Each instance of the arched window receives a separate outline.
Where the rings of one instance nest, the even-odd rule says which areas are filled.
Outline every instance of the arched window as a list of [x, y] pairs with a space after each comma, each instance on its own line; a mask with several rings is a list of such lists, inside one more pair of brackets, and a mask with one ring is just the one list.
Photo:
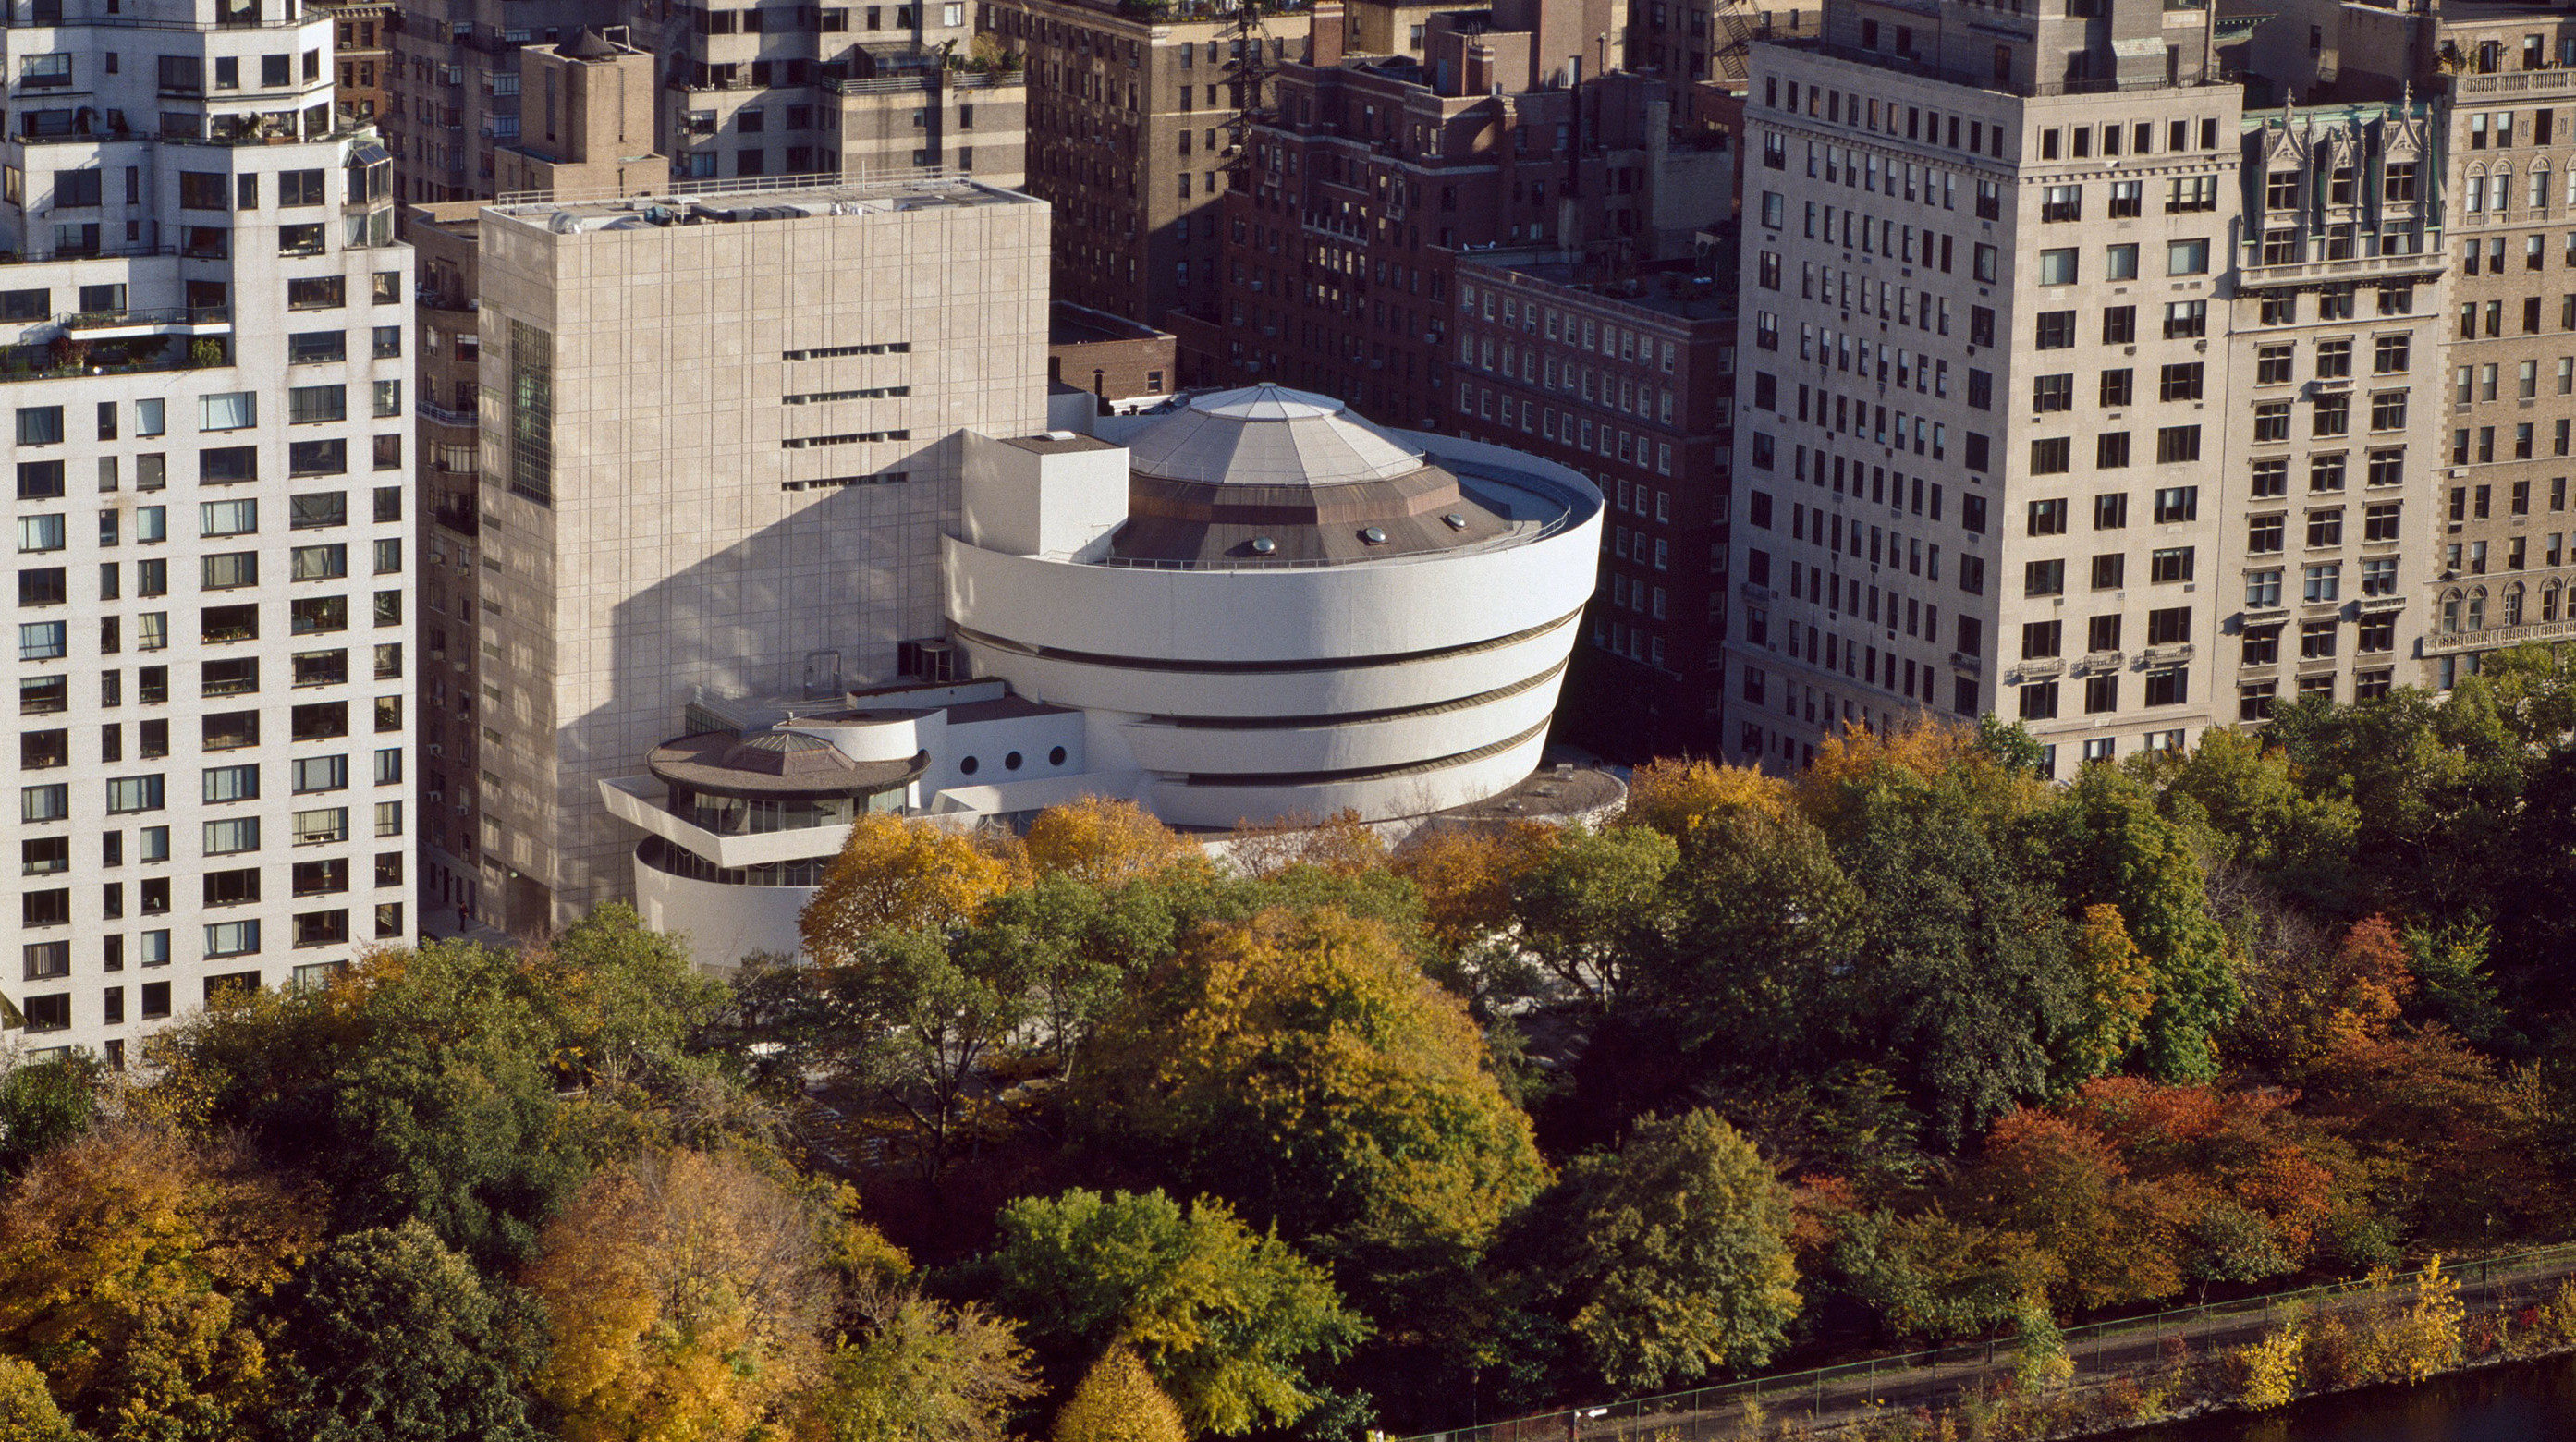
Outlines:
[[2534, 165], [2528, 176], [2528, 208], [2535, 212], [2545, 210], [2550, 201], [2549, 169], [2544, 161]]
[[2561, 594], [2560, 583], [2554, 579], [2544, 583], [2541, 589], [2539, 619], [2543, 622], [2552, 622], [2559, 619], [2559, 606]]
[[2481, 213], [2486, 209], [2487, 178], [2482, 167], [2472, 167], [2465, 179], [2463, 206], [2465, 212], [2471, 214]]
[[2521, 583], [2517, 582], [2508, 585], [2502, 592], [2503, 607], [2501, 625], [2509, 627], [2523, 625], [2523, 616], [2525, 588]]
[[2457, 634], [2461, 628], [2463, 600], [2460, 592], [2453, 590], [2444, 594], [2441, 601], [2441, 616], [2440, 629], [2445, 634]]
[[2500, 215], [2509, 210], [2513, 196], [2513, 172], [2510, 164], [2499, 164], [2494, 169], [2490, 182], [2489, 197], [2493, 211]]
[[2463, 618], [2463, 628], [2471, 633], [2486, 630], [2486, 593], [2482, 587], [2470, 592], [2466, 599]]

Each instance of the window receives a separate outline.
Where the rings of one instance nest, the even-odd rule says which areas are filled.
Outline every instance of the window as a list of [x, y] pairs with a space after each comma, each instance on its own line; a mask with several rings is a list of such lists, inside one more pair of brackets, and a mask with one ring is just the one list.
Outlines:
[[2047, 185], [2042, 192], [2041, 220], [2045, 223], [2081, 221], [2082, 186], [2073, 184]]
[[2025, 595], [2034, 597], [2062, 595], [2064, 588], [2064, 561], [2059, 559], [2027, 561], [2025, 568]]
[[208, 537], [222, 537], [254, 533], [258, 530], [258, 502], [254, 499], [201, 502], [200, 535]]
[[67, 628], [65, 621], [23, 623], [19, 626], [21, 660], [45, 660], [62, 658], [66, 654]]
[[259, 767], [253, 763], [203, 768], [201, 775], [202, 801], [211, 804], [258, 799], [261, 793]]
[[2138, 261], [2139, 247], [2134, 243], [2110, 245], [2106, 250], [2106, 279], [2117, 281], [2135, 280], [2138, 276]]
[[298, 846], [344, 842], [348, 839], [347, 807], [334, 807], [295, 812], [293, 816], [294, 844]]
[[2245, 607], [2255, 610], [2277, 608], [2281, 603], [2281, 588], [2282, 572], [2276, 569], [2249, 572], [2246, 578]]
[[2131, 460], [2131, 439], [2129, 431], [2101, 432], [2096, 439], [2097, 450], [2096, 468], [2102, 470], [2127, 468]]
[[2158, 549], [2150, 553], [2150, 582], [2157, 584], [2188, 582], [2194, 578], [2194, 547], [2184, 546]]
[[2063, 474], [2071, 469], [2071, 439], [2062, 438], [2035, 439], [2031, 444], [2031, 473], [2036, 475]]
[[[250, 954], [260, 951], [260, 922], [254, 919], [205, 924], [204, 930], [204, 954], [210, 958]], [[214, 985], [214, 979], [208, 979], [210, 988]]]
[[2339, 547], [2343, 542], [2343, 510], [2339, 507], [2309, 511], [2307, 515], [2306, 545], [2311, 548]]
[[2166, 364], [2162, 367], [2160, 381], [2160, 399], [2169, 402], [2202, 399], [2204, 367], [2200, 362]]
[[2133, 402], [2134, 370], [2123, 367], [2104, 370], [2100, 376], [2099, 391], [2100, 405], [2107, 410], [2125, 408]]
[[2177, 486], [2158, 489], [2155, 493], [2154, 508], [2154, 521], [2159, 524], [2181, 523], [2196, 520], [2198, 486]]
[[2039, 283], [2043, 285], [2062, 285], [2075, 283], [2078, 277], [2077, 249], [2071, 248], [2043, 249], [2039, 254]]
[[110, 779], [107, 783], [107, 809], [112, 814], [161, 810], [164, 804], [163, 776], [155, 775]]
[[199, 431], [210, 432], [250, 428], [256, 425], [256, 393], [248, 391], [206, 395], [199, 398]]
[[2147, 673], [2145, 684], [2145, 704], [2149, 706], [2183, 705], [2188, 703], [2188, 667], [2174, 667]]
[[2314, 402], [2312, 409], [2312, 434], [2316, 437], [2337, 437], [2347, 434], [2349, 429], [2350, 399], [2348, 395], [2328, 393], [2319, 395]]
[[2163, 334], [2165, 339], [2194, 339], [2206, 337], [2207, 301], [2168, 302], [2165, 308]]
[[2370, 426], [2373, 431], [2401, 430], [2406, 426], [2407, 408], [2407, 391], [2392, 391], [2373, 393]]
[[295, 758], [292, 762], [292, 790], [297, 793], [319, 792], [346, 789], [348, 782], [347, 758], [341, 754], [328, 756]]
[[2142, 215], [2142, 182], [2132, 180], [2111, 182], [2108, 209], [2109, 218], [2134, 218]]
[[2201, 451], [2201, 428], [2197, 425], [2161, 427], [2158, 432], [2157, 461], [2162, 464], [2198, 461]]
[[2277, 663], [2281, 627], [2277, 626], [2250, 626], [2244, 630], [2239, 664], [2246, 666], [2272, 665]]
[[2034, 378], [2034, 410], [2041, 413], [2071, 411], [2073, 406], [2074, 376], [2070, 373], [2038, 376]]
[[2136, 338], [2136, 307], [2132, 305], [2106, 307], [2103, 313], [2103, 330], [2102, 339], [2104, 344], [2121, 345], [2133, 343]]
[[2304, 567], [2302, 598], [2305, 603], [2314, 604], [2334, 602], [2340, 600], [2340, 563], [2320, 563]]
[[2172, 276], [2186, 276], [2206, 274], [2208, 270], [2209, 242], [2204, 238], [2168, 241], [2167, 275]]
[[2067, 533], [2069, 501], [2061, 499], [2031, 501], [2028, 506], [2028, 534], [2034, 536], [2061, 535]]
[[2095, 496], [2094, 509], [2094, 528], [2099, 530], [2125, 529], [2127, 513], [2127, 493], [2110, 493]]
[[2021, 654], [2024, 659], [2044, 659], [2061, 655], [2062, 622], [2052, 621], [2024, 623]]
[[344, 578], [348, 574], [346, 543], [327, 544], [295, 547], [291, 553], [291, 578], [298, 582]]
[[2258, 385], [2282, 384], [2293, 380], [2294, 346], [2287, 344], [2260, 345], [2256, 349], [2257, 372], [2255, 380]]
[[2052, 681], [2024, 685], [2019, 688], [2018, 715], [2022, 720], [2041, 720], [2055, 718], [2058, 707], [2058, 683]]
[[2188, 213], [2215, 210], [2217, 205], [2218, 179], [2215, 175], [2176, 178], [2169, 181], [2165, 210], [2169, 213]]
[[2075, 344], [2075, 311], [2052, 311], [2038, 313], [2035, 332], [2037, 348], [2044, 350], [2070, 348]]
[[337, 384], [289, 388], [289, 420], [291, 424], [309, 424], [341, 421], [347, 419], [346, 386]]
[[2286, 514], [2264, 514], [2249, 517], [2247, 549], [2250, 554], [2268, 554], [2280, 552], [2285, 548]]
[[2097, 591], [2121, 589], [2125, 584], [2125, 555], [2120, 553], [2109, 553], [2093, 556], [2090, 568], [2090, 588]]

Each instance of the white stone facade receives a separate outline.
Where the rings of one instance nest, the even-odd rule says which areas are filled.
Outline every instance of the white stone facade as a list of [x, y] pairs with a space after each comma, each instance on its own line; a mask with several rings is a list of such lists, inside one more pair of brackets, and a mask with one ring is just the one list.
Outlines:
[[27, 1046], [93, 1048], [122, 1063], [141, 1036], [227, 982], [286, 985], [410, 933], [411, 824], [404, 805], [409, 737], [411, 255], [393, 242], [388, 170], [371, 130], [335, 128], [329, 12], [130, 0], [114, 14], [20, 25], [5, 32], [12, 130], [0, 147], [0, 332], [13, 348], [0, 365], [18, 524], [17, 904], [0, 911], [0, 993], [28, 1017]]

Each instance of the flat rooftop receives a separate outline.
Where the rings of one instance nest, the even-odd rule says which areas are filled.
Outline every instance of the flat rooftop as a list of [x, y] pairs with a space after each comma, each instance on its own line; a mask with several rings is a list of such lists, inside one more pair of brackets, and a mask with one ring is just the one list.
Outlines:
[[1606, 279], [1597, 269], [1558, 259], [1557, 252], [1524, 250], [1457, 254], [1458, 265], [1508, 274], [1596, 303], [1633, 308], [1684, 322], [1732, 320], [1737, 312], [1727, 288], [1711, 280], [1703, 280], [1685, 263], [1663, 268], [1639, 268], [1627, 275]]
[[634, 224], [620, 227], [755, 223], [826, 216], [906, 213], [936, 208], [1042, 204], [1026, 194], [967, 179], [902, 177], [842, 179], [817, 177], [783, 177], [772, 183], [717, 182], [703, 188], [677, 187], [670, 193], [651, 195], [504, 196], [485, 210], [494, 216], [562, 231], [603, 229], [626, 221]]

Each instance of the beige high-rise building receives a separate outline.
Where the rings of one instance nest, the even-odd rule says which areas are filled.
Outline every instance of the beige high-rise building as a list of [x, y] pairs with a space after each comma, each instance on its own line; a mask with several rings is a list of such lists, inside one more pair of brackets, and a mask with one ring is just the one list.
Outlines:
[[482, 434], [474, 625], [459, 629], [479, 651], [475, 837], [482, 916], [535, 936], [631, 889], [633, 839], [600, 807], [598, 782], [630, 772], [695, 696], [835, 696], [858, 678], [894, 674], [900, 643], [943, 633], [937, 539], [957, 522], [963, 428], [1019, 436], [1045, 429], [1048, 207], [1027, 197], [960, 180], [491, 207], [478, 220]]

